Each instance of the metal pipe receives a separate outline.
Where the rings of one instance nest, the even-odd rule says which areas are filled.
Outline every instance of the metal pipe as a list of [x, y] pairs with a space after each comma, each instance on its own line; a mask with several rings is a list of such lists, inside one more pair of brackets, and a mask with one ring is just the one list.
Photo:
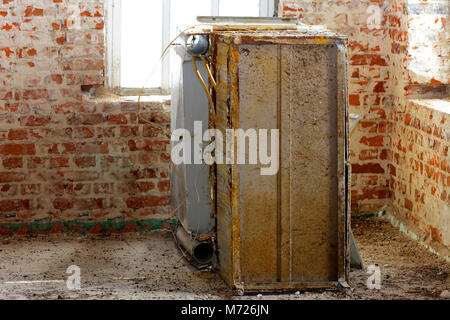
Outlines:
[[185, 229], [181, 226], [179, 226], [176, 231], [175, 235], [178, 242], [190, 255], [197, 262], [201, 264], [206, 264], [211, 262], [214, 254], [214, 250], [211, 242], [201, 242], [192, 238], [192, 236], [187, 233]]
[[196, 74], [204, 90], [206, 95], [207, 95], [211, 111], [211, 115], [213, 123], [214, 123], [214, 128], [216, 125], [216, 120], [215, 107], [214, 102], [208, 88], [199, 71], [196, 64], [196, 60], [194, 56], [191, 59], [195, 74]]

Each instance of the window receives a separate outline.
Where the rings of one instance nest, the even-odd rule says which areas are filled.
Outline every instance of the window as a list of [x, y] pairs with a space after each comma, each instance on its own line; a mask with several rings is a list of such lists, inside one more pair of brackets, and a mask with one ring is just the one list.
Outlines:
[[448, 44], [449, 35], [448, 22], [448, 2], [440, 0], [430, 0], [425, 7], [423, 3], [417, 0], [408, 0], [408, 31], [403, 34], [404, 38], [401, 38], [402, 34], [398, 33], [396, 40], [408, 42], [407, 57], [407, 65], [409, 81], [414, 84], [439, 85], [443, 86], [449, 82], [450, 70]]
[[170, 81], [170, 55], [166, 55], [162, 62], [158, 64], [162, 51], [178, 33], [188, 26], [198, 24], [196, 16], [274, 16], [275, 0], [137, 0], [108, 0], [107, 15], [107, 77], [108, 87], [115, 92], [126, 95], [136, 95], [143, 87], [146, 94], [168, 93]]

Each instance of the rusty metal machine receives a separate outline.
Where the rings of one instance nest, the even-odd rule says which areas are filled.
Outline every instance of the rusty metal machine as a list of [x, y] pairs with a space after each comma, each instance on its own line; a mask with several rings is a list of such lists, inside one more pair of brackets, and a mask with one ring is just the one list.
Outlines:
[[279, 129], [279, 170], [274, 175], [261, 175], [262, 164], [216, 164], [212, 180], [214, 189], [215, 245], [217, 260], [215, 267], [221, 276], [231, 287], [239, 292], [279, 291], [346, 286], [350, 265], [349, 259], [348, 172], [346, 66], [346, 37], [324, 30], [277, 20], [273, 24], [267, 19], [258, 23], [252, 20], [218, 21], [213, 19], [211, 26], [202, 30], [191, 30], [190, 34], [209, 36], [209, 61], [216, 83], [216, 90], [211, 90], [214, 101], [214, 127], [225, 133], [227, 129]]

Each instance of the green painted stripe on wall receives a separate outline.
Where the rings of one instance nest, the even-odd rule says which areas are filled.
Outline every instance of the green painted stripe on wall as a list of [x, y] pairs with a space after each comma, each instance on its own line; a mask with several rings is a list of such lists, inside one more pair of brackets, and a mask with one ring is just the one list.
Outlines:
[[120, 233], [129, 232], [141, 232], [167, 229], [172, 225], [178, 224], [177, 219], [150, 219], [134, 221], [135, 220], [126, 220], [123, 218], [117, 218], [104, 221], [81, 221], [77, 220], [54, 222], [46, 219], [25, 223], [0, 223], [0, 235], [22, 234], [20, 235], [31, 234], [65, 233], [69, 232], [87, 234], [85, 233], [100, 234]]

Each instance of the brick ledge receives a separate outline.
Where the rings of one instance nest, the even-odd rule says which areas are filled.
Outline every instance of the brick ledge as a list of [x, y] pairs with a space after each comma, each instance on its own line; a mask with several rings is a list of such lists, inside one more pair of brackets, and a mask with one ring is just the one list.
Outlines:
[[440, 112], [444, 113], [445, 114], [450, 114], [450, 96], [449, 98], [431, 99], [412, 99], [408, 100], [408, 103], [416, 106], [423, 107]]
[[442, 258], [450, 264], [450, 249], [441, 243], [431, 239], [429, 235], [418, 229], [410, 223], [400, 218], [393, 214], [393, 209], [391, 208], [388, 213], [385, 217], [392, 225], [394, 227], [411, 239], [423, 246], [431, 252]]

